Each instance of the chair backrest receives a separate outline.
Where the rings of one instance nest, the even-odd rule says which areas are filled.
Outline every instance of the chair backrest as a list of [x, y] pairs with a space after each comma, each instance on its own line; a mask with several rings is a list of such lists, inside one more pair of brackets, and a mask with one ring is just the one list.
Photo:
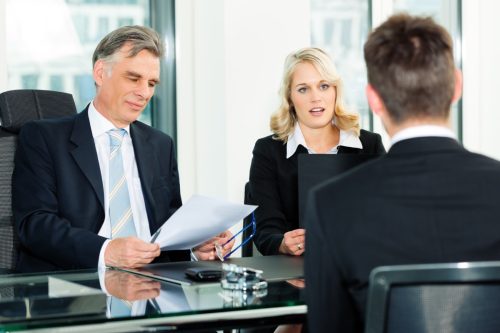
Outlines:
[[[253, 256], [253, 249], [254, 245], [253, 240], [242, 246], [242, 257], [249, 257]], [[244, 195], [244, 203], [246, 204], [250, 204], [251, 202], [250, 191], [249, 181], [245, 184]], [[243, 231], [242, 239], [247, 239], [251, 233], [252, 232], [251, 228], [248, 228]], [[246, 217], [243, 221], [243, 229], [251, 223], [251, 215]]]
[[52, 91], [34, 90], [13, 90], [0, 93], [0, 209], [0, 272], [5, 273], [14, 269], [17, 258], [17, 238], [14, 231], [11, 201], [11, 179], [14, 166], [14, 156], [17, 145], [17, 136], [21, 127], [27, 122], [33, 120], [58, 117], [76, 114], [76, 107], [71, 94]]
[[385, 333], [402, 332], [408, 333], [425, 332], [451, 332], [455, 333], [470, 332], [498, 332], [500, 328], [500, 262], [487, 262], [440, 264], [429, 264], [379, 267], [371, 272], [366, 317], [365, 333]]

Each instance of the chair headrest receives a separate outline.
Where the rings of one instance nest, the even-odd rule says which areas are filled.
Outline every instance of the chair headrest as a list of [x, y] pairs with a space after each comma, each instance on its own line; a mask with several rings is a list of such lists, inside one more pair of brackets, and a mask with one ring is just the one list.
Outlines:
[[76, 114], [76, 107], [73, 98], [71, 94], [53, 91], [37, 90], [13, 90], [0, 93], [0, 127], [9, 132], [18, 133], [21, 127], [27, 122], [32, 120], [61, 117]]

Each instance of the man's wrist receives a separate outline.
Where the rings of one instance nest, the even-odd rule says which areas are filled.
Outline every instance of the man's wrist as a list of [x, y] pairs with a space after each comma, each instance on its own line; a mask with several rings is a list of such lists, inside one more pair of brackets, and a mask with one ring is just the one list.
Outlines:
[[110, 241], [110, 239], [107, 239], [103, 244], [102, 246], [99, 254], [98, 267], [99, 270], [104, 269], [106, 268], [105, 257], [105, 252], [108, 245]]

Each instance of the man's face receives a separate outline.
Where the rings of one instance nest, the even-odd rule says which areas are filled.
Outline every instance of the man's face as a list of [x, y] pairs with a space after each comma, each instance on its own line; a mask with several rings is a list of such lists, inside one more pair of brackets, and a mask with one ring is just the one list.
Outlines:
[[126, 44], [113, 56], [113, 60], [107, 63], [101, 60], [97, 61], [94, 67], [94, 79], [97, 85], [97, 91], [94, 103], [97, 110], [101, 113], [117, 127], [121, 128], [125, 127], [136, 120], [143, 111], [154, 93], [155, 87], [159, 82], [160, 66], [160, 59], [147, 50], [143, 50], [133, 57], [126, 57], [129, 53], [130, 45]]

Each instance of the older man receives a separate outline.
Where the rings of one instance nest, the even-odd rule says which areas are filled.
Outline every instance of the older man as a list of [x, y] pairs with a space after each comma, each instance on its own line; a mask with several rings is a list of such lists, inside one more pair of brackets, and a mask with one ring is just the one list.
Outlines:
[[[93, 76], [96, 87], [96, 96], [84, 111], [73, 117], [28, 123], [21, 131], [13, 178], [13, 207], [16, 227], [21, 245], [17, 270], [23, 272], [60, 270], [103, 266], [140, 267], [161, 256], [165, 260], [190, 260], [189, 250], [172, 251], [161, 254], [159, 245], [147, 242], [151, 236], [181, 205], [177, 165], [172, 140], [169, 136], [137, 120], [153, 95], [160, 78], [160, 59], [165, 51], [159, 34], [149, 28], [137, 26], [126, 26], [109, 33], [98, 45], [93, 56]], [[215, 259], [213, 241], [223, 243], [230, 236], [228, 231], [192, 251], [200, 259]]]

